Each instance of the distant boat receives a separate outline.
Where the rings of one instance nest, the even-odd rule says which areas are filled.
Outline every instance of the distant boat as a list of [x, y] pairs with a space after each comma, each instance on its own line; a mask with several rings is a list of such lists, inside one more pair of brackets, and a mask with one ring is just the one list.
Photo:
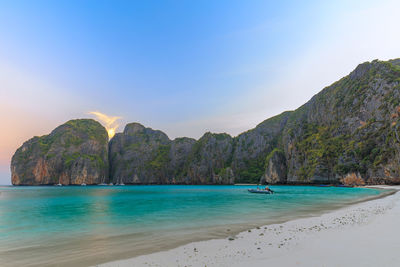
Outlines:
[[[118, 185], [123, 186], [125, 185], [122, 180], [122, 178], [117, 178], [117, 183], [114, 185]], [[119, 179], [119, 183], [118, 181]]]
[[62, 186], [62, 184], [60, 183], [58, 183], [57, 186]]
[[86, 186], [86, 183], [82, 183], [81, 186]]
[[115, 185], [112, 183], [107, 184], [110, 186]]
[[263, 189], [249, 189], [247, 190], [251, 193], [267, 194], [273, 194], [274, 192], [272, 190], [270, 191]]
[[106, 186], [108, 184], [104, 183], [100, 183], [102, 184], [97, 184], [101, 186]]

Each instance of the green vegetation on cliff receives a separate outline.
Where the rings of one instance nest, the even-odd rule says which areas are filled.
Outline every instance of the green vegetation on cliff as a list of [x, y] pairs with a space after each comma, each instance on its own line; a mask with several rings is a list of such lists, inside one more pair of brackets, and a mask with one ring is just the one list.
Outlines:
[[16, 185], [21, 184], [78, 184], [85, 183], [90, 184], [104, 182], [108, 169], [108, 136], [104, 127], [99, 123], [93, 120], [87, 119], [71, 120], [53, 130], [50, 134], [39, 137], [35, 137], [27, 141], [17, 150], [12, 159], [11, 170], [12, 168], [12, 183]]
[[[236, 170], [236, 179], [242, 182], [254, 182], [259, 174], [265, 171], [274, 153], [280, 151], [281, 162], [274, 162], [288, 169], [281, 175], [287, 175], [287, 182], [294, 183], [323, 182], [337, 182], [339, 178], [353, 172], [360, 173], [364, 178], [372, 183], [377, 180], [394, 182], [394, 177], [400, 176], [400, 167], [398, 163], [399, 151], [399, 140], [396, 140], [399, 115], [400, 93], [400, 67], [389, 62], [375, 61], [359, 65], [350, 75], [345, 77], [326, 88], [316, 95], [307, 103], [296, 110], [273, 118], [281, 127], [272, 124], [272, 118], [264, 122], [269, 125], [261, 129], [262, 124], [238, 137], [240, 147], [235, 149], [241, 151], [244, 156], [239, 157]], [[262, 135], [270, 137], [253, 145], [254, 140], [260, 140]], [[260, 163], [260, 158], [264, 158], [265, 165]], [[270, 135], [271, 129], [275, 129], [274, 134]], [[263, 133], [257, 135], [257, 130]], [[288, 116], [283, 120], [282, 115]]]
[[260, 181], [270, 183], [338, 183], [342, 177], [354, 172], [368, 183], [400, 183], [400, 90], [400, 59], [387, 61], [374, 61], [361, 64], [347, 76], [325, 88], [306, 103], [294, 111], [285, 112], [264, 121], [254, 128], [234, 137], [227, 134], [206, 133], [198, 140], [187, 138], [178, 138], [172, 141], [163, 132], [147, 128], [137, 122], [126, 125], [123, 133], [116, 134], [108, 144], [107, 132], [100, 124], [92, 120], [72, 120], [58, 127], [49, 135], [33, 138], [18, 149], [13, 158], [12, 168], [14, 184], [42, 183], [47, 184], [58, 182], [53, 178], [61, 175], [70, 179], [65, 183], [78, 183], [82, 181], [81, 172], [90, 170], [90, 177], [103, 177], [94, 181], [103, 181], [110, 168], [109, 179], [115, 183], [150, 184], [160, 183], [207, 184], [229, 184], [235, 182], [256, 183]]

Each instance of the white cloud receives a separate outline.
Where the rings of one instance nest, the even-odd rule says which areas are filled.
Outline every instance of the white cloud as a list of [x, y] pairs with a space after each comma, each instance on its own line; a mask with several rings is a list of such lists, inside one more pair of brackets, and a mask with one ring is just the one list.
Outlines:
[[122, 118], [123, 117], [115, 116], [110, 116], [100, 112], [96, 111], [92, 111], [88, 113], [92, 115], [93, 115], [102, 123], [103, 123], [108, 133], [110, 139], [114, 136], [119, 126], [119, 123], [116, 121], [118, 120]]

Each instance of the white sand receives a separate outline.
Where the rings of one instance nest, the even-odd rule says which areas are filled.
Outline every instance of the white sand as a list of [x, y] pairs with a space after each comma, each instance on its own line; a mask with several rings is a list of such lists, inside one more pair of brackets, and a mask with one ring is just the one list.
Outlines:
[[[219, 239], [192, 243], [170, 250], [137, 257], [131, 259], [112, 262], [100, 265], [104, 267], [153, 266], [291, 266], [400, 266], [400, 191], [395, 194], [384, 198], [361, 203], [325, 214], [321, 216], [295, 220], [280, 224], [270, 225], [240, 233], [233, 240], [225, 239]], [[399, 189], [400, 187], [390, 187]]]

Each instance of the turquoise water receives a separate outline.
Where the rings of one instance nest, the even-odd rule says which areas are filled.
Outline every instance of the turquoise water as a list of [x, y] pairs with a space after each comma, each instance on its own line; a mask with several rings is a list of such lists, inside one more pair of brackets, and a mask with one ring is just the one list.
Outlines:
[[165, 249], [196, 240], [224, 237], [254, 226], [283, 221], [298, 217], [317, 215], [324, 211], [336, 208], [368, 197], [380, 195], [381, 191], [374, 189], [300, 186], [276, 186], [270, 187], [278, 193], [273, 195], [249, 194], [246, 190], [255, 186], [98, 186], [70, 187], [0, 187], [0, 266], [51, 266], [57, 262], [57, 266], [85, 266]]

